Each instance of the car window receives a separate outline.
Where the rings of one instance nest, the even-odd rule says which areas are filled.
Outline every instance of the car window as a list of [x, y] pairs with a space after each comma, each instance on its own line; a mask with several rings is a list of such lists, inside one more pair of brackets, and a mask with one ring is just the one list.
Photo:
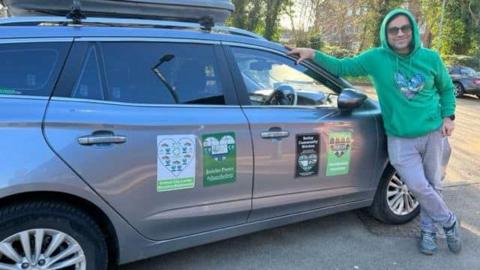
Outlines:
[[461, 73], [465, 75], [472, 76], [474, 76], [476, 72], [475, 71], [474, 69], [466, 67], [462, 67], [464, 68], [461, 68]]
[[[336, 94], [332, 89], [326, 86], [326, 79], [317, 74], [313, 71], [301, 65], [295, 65], [294, 61], [278, 54], [252, 49], [234, 47], [232, 49], [235, 59], [237, 65], [242, 77], [252, 105], [283, 105], [336, 106]], [[279, 102], [271, 98], [281, 90], [287, 96], [285, 100]]]
[[72, 93], [72, 97], [78, 98], [97, 99], [104, 100], [104, 95], [101, 81], [99, 64], [97, 52], [94, 46], [92, 46], [88, 49], [87, 56], [83, 64], [79, 78], [76, 84]]
[[457, 74], [458, 72], [458, 68], [454, 67], [450, 67], [452, 68], [449, 68], [449, 73], [452, 74]]
[[0, 94], [15, 95], [49, 96], [51, 92], [58, 73], [62, 65], [68, 45], [67, 43], [43, 43], [17, 44], [4, 44], [0, 45]]
[[138, 103], [161, 104], [210, 104], [217, 105], [226, 104], [214, 52], [214, 47], [210, 45], [196, 44], [156, 43], [126, 42], [122, 43], [106, 42], [100, 45], [105, 75], [106, 99], [112, 101]]

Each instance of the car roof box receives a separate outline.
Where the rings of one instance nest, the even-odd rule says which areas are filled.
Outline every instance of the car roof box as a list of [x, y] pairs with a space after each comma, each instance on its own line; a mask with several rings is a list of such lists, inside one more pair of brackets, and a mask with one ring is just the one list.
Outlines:
[[31, 0], [0, 0], [8, 9], [9, 16], [45, 16], [50, 15], [61, 16], [65, 16], [71, 11], [75, 4], [80, 6], [83, 15], [93, 17], [137, 18], [183, 21], [192, 22], [208, 17], [212, 18], [214, 23], [224, 23], [234, 10], [234, 6], [230, 0], [51, 0], [47, 1]]

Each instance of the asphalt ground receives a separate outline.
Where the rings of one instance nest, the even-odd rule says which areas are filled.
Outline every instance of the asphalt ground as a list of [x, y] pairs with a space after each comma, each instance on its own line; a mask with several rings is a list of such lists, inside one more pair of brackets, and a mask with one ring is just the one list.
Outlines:
[[[342, 213], [251, 234], [160, 256], [123, 266], [121, 270], [185, 269], [200, 270], [207, 269], [250, 270], [294, 270], [317, 269], [333, 270], [354, 269], [390, 269], [394, 270], [407, 269], [429, 269], [444, 270], [457, 269], [480, 270], [480, 173], [478, 169], [480, 163], [480, 137], [476, 131], [480, 131], [480, 121], [476, 116], [480, 110], [480, 99], [468, 96], [457, 101], [457, 126], [454, 136], [450, 139], [453, 150], [445, 182], [444, 197], [448, 205], [461, 218], [464, 243], [462, 252], [457, 256], [448, 251], [444, 237], [440, 235], [438, 252], [432, 256], [426, 256], [419, 253], [417, 248], [418, 228], [418, 219], [401, 226], [385, 225], [371, 218], [365, 211], [359, 210]], [[363, 87], [372, 96], [371, 88]]]

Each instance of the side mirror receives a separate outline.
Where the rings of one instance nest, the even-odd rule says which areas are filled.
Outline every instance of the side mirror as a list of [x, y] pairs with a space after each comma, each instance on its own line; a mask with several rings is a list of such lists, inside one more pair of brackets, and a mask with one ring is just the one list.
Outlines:
[[343, 89], [338, 98], [337, 103], [339, 109], [343, 112], [350, 112], [354, 109], [360, 107], [367, 98], [366, 94], [361, 93], [354, 89], [350, 88], [347, 88]]

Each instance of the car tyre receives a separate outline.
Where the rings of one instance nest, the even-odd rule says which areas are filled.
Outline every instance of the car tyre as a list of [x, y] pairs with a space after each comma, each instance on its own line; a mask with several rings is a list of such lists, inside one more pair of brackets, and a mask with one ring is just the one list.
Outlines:
[[418, 202], [400, 178], [394, 169], [390, 165], [384, 173], [378, 187], [373, 203], [369, 209], [370, 214], [378, 220], [388, 224], [403, 224], [410, 221], [418, 215], [420, 210], [420, 207]]
[[106, 270], [108, 265], [107, 245], [101, 229], [91, 217], [83, 211], [67, 204], [43, 201], [14, 204], [0, 209], [0, 265], [7, 266], [12, 266], [12, 269], [45, 269], [67, 269]]
[[463, 96], [465, 92], [463, 85], [461, 83], [455, 82], [457, 83], [454, 83], [455, 89], [454, 88], [455, 96], [456, 97], [458, 98], [463, 97]]

